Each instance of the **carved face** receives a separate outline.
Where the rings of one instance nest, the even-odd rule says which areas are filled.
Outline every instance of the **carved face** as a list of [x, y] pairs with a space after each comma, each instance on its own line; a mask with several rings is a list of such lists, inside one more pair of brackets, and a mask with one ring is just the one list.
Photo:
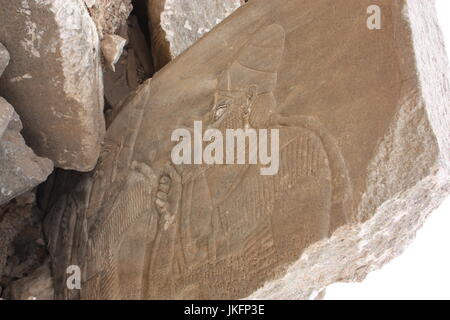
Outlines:
[[248, 128], [250, 127], [250, 118], [253, 105], [257, 97], [256, 86], [251, 86], [245, 91], [228, 91], [218, 90], [215, 95], [214, 105], [211, 110], [210, 117], [210, 126], [223, 131], [227, 129]]

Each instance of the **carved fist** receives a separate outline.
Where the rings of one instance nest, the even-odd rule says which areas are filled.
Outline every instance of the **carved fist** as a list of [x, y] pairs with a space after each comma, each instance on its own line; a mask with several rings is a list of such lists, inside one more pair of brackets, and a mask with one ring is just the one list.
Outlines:
[[162, 175], [160, 176], [155, 198], [155, 206], [159, 214], [167, 219], [173, 217], [178, 212], [180, 199], [181, 199], [181, 178], [172, 165], [167, 165]]
[[164, 210], [167, 208], [168, 196], [170, 190], [171, 184], [171, 180], [169, 176], [165, 175], [162, 175], [159, 181], [158, 190], [157, 190], [155, 203], [157, 208], [160, 210]]

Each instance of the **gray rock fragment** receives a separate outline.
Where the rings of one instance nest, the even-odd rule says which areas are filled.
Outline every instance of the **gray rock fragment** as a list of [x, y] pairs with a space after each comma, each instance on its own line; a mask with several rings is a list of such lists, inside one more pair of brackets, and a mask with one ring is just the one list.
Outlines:
[[153, 50], [155, 63], [158, 69], [172, 59], [180, 54], [243, 4], [244, 0], [229, 0], [225, 1], [221, 0], [197, 1], [173, 0], [148, 0], [149, 15], [151, 22], [151, 29], [152, 39], [154, 46]]
[[0, 93], [14, 106], [24, 125], [23, 135], [30, 147], [39, 155], [51, 159], [57, 167], [82, 171], [89, 171], [95, 166], [100, 152], [100, 145], [103, 140], [105, 129], [103, 111], [103, 88], [99, 36], [85, 4], [82, 0], [48, 0], [34, 1], [26, 0], [20, 1], [0, 0], [0, 41], [7, 47], [12, 59], [0, 82]]
[[127, 42], [127, 40], [118, 35], [106, 35], [101, 42], [101, 46], [104, 57], [108, 66], [111, 70], [115, 71], [115, 65], [119, 60], [123, 52], [124, 47]]
[[15, 112], [10, 104], [4, 99], [0, 97], [0, 204], [5, 203], [11, 199], [31, 189], [35, 186], [44, 181], [53, 170], [53, 165], [51, 160], [38, 157], [34, 153], [26, 144], [20, 133], [22, 129], [22, 125], [18, 115]]

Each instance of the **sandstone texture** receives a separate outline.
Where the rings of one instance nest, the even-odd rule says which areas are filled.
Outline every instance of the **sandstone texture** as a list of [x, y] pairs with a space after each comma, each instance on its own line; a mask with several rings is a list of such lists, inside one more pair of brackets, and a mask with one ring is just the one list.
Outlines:
[[[372, 0], [274, 0], [249, 2], [141, 86], [125, 102], [108, 129], [103, 151], [95, 171], [83, 177], [71, 190], [55, 187], [45, 224], [57, 298], [106, 299], [309, 299], [320, 298], [327, 286], [335, 281], [358, 281], [402, 252], [430, 213], [450, 192], [450, 100], [448, 63], [432, 0], [381, 0], [377, 2], [383, 14], [382, 29], [367, 29], [367, 8], [373, 4]], [[260, 175], [261, 164], [176, 164], [170, 155], [176, 143], [171, 141], [173, 130], [182, 128], [192, 133], [194, 121], [202, 121], [203, 126], [223, 135], [227, 129], [274, 130], [279, 133], [279, 168], [275, 175]], [[213, 9], [190, 7], [201, 2], [165, 1], [161, 18], [162, 29], [177, 25], [188, 25], [198, 34], [199, 27], [191, 17], [177, 16], [182, 11], [207, 13]], [[67, 265], [78, 265], [82, 270], [82, 290], [73, 292], [65, 287]], [[166, 37], [178, 50], [185, 39], [194, 39], [174, 33]]]
[[153, 53], [155, 66], [158, 70], [189, 47], [244, 3], [242, 0], [230, 0], [226, 1], [218, 0], [201, 0], [195, 1], [173, 0], [148, 0], [148, 4], [149, 18], [151, 22], [152, 49]]
[[21, 134], [22, 129], [22, 125], [19, 117], [10, 104], [4, 99], [0, 97], [0, 205], [19, 195], [31, 189], [40, 183], [44, 181], [53, 170], [53, 164], [49, 159], [38, 157], [34, 153], [26, 144]]
[[82, 0], [53, 0], [33, 1], [29, 0], [17, 1], [1, 0], [0, 20], [2, 25], [0, 29], [0, 41], [7, 47], [12, 59], [0, 82], [0, 92], [15, 108], [24, 125], [23, 135], [30, 147], [40, 156], [50, 158], [58, 167], [83, 171], [91, 170], [97, 162], [105, 130], [103, 112], [103, 88], [99, 39], [95, 25], [89, 15], [87, 8]]

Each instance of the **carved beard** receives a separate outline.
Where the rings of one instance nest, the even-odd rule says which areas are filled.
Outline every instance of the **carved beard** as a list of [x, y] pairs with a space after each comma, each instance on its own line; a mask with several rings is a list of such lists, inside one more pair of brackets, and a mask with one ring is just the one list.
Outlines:
[[235, 129], [244, 128], [243, 122], [243, 118], [241, 112], [241, 107], [237, 105], [233, 105], [227, 110], [227, 114], [224, 115], [224, 119], [219, 123], [219, 127], [218, 128], [222, 133], [225, 137], [226, 130], [229, 129]]
[[215, 128], [221, 131], [224, 137], [227, 129], [235, 129], [244, 128], [244, 118], [242, 104], [244, 100], [242, 92], [234, 92], [231, 91], [227, 92], [216, 92], [215, 104], [212, 109], [211, 121], [212, 123], [211, 127]]
[[[250, 128], [258, 129], [261, 128], [267, 128], [269, 120], [275, 105], [275, 99], [272, 93], [264, 93], [257, 96], [249, 108], [248, 123]], [[219, 129], [224, 135], [226, 129], [239, 129], [237, 128], [245, 129], [246, 120], [245, 122], [246, 115], [244, 113], [245, 108], [240, 102], [239, 104], [233, 101], [231, 105], [224, 110], [218, 106], [213, 107], [213, 117], [219, 112], [223, 112], [220, 118], [213, 123], [212, 127]]]

